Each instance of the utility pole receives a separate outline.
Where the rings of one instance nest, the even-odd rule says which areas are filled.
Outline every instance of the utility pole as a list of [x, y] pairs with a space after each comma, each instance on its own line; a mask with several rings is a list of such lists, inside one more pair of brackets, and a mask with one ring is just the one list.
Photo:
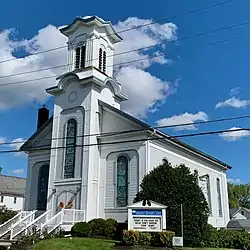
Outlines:
[[181, 204], [181, 237], [183, 238], [184, 233], [183, 226], [183, 204]]

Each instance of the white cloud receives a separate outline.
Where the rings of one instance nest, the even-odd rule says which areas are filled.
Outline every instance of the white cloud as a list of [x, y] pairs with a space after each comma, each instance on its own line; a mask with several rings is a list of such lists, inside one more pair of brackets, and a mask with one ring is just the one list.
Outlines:
[[[6, 143], [4, 142], [6, 142], [6, 139], [4, 137], [0, 137], [0, 144]], [[0, 146], [1, 146], [2, 145], [0, 145]]]
[[216, 104], [216, 108], [232, 107], [237, 108], [242, 108], [250, 105], [250, 100], [242, 100], [234, 96], [224, 101], [220, 102]]
[[[155, 64], [165, 64], [171, 61], [161, 54], [166, 52], [166, 46], [158, 46], [152, 49], [146, 49], [125, 54], [115, 57], [115, 63], [120, 63], [144, 58], [148, 59], [146, 60], [135, 62], [116, 69], [116, 73], [119, 80], [123, 85], [125, 91], [129, 96], [129, 100], [121, 106], [128, 112], [144, 117], [148, 111], [152, 111], [156, 109], [172, 91], [172, 85], [166, 81], [156, 77], [147, 71], [149, 67]], [[66, 45], [67, 38], [61, 34], [57, 28], [53, 25], [49, 25], [37, 32], [39, 33], [30, 39], [22, 40], [18, 40], [17, 35], [15, 30], [5, 30], [0, 33], [0, 61], [11, 59], [15, 59], [15, 51], [21, 51], [30, 54]], [[49, 97], [45, 91], [46, 87], [47, 88], [56, 84], [55, 78], [39, 81], [29, 82], [20, 84], [1, 86], [0, 97], [0, 111], [21, 106], [31, 103], [35, 100], [39, 103], [43, 103]], [[171, 23], [155, 24], [146, 26], [119, 34], [125, 39], [121, 43], [116, 46], [116, 53], [129, 50], [150, 46], [169, 41], [176, 40], [177, 25]], [[8, 75], [67, 64], [67, 53], [66, 48], [17, 59], [1, 64], [0, 71], [0, 76]], [[34, 73], [5, 78], [0, 78], [1, 84], [51, 76], [61, 74], [65, 72], [66, 68], [58, 68]], [[131, 28], [152, 22], [152, 20], [142, 19], [131, 17], [123, 21], [118, 22], [115, 28], [118, 31]], [[153, 93], [148, 93], [146, 98], [144, 89], [150, 89]], [[141, 97], [145, 102], [137, 102]], [[151, 57], [155, 55], [161, 55], [156, 58]]]
[[[22, 138], [17, 138], [13, 140], [7, 140], [6, 138], [0, 137], [0, 148], [2, 150], [19, 150], [22, 145], [24, 144], [25, 140]], [[16, 152], [15, 154], [16, 156], [25, 155], [25, 153], [23, 152]], [[3, 144], [2, 146], [1, 144], [2, 142]]]
[[24, 138], [17, 138], [13, 140], [12, 139], [12, 144], [9, 145], [17, 150], [19, 150], [22, 145], [23, 145], [25, 141]]
[[[179, 115], [175, 115], [171, 117], [165, 118], [163, 118], [157, 121], [157, 125], [160, 126], [164, 126], [179, 125], [189, 123], [193, 123], [199, 121], [207, 121], [208, 119], [208, 118], [207, 114], [201, 111], [198, 112], [193, 114], [191, 113], [186, 113], [188, 112]], [[182, 126], [174, 127], [175, 130], [197, 130], [197, 126], [193, 125], [185, 125], [187, 126]]]
[[25, 172], [26, 171], [22, 168], [18, 169], [16, 169], [9, 171], [10, 174], [23, 175]]
[[[238, 131], [224, 132], [220, 134], [219, 135], [219, 136], [228, 141], [235, 141], [240, 139], [244, 137], [250, 136], [250, 131], [245, 130], [242, 130]], [[233, 127], [227, 130], [233, 130], [242, 129], [238, 127], [237, 127]]]
[[235, 96], [239, 94], [241, 90], [241, 88], [239, 87], [234, 87], [236, 88], [232, 88], [230, 91], [230, 96]]
[[226, 180], [230, 183], [237, 184], [235, 183], [239, 183], [242, 181], [238, 178], [235, 179], [229, 178]]

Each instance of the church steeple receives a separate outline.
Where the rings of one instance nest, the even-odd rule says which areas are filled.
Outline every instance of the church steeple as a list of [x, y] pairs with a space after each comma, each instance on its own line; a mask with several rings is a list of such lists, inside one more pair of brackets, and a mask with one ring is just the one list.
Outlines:
[[84, 71], [95, 68], [100, 72], [110, 77], [113, 77], [113, 66], [114, 44], [120, 42], [122, 39], [115, 31], [111, 23], [104, 20], [96, 16], [89, 16], [85, 17], [78, 17], [69, 25], [60, 29], [61, 33], [68, 37], [68, 71]]

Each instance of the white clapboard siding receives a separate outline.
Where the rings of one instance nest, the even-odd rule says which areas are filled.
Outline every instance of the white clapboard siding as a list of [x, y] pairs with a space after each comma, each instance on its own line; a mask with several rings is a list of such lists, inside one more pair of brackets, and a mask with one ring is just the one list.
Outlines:
[[128, 182], [129, 180], [128, 191], [128, 205], [134, 204], [133, 203], [134, 199], [138, 191], [138, 158], [136, 153], [135, 152], [131, 152], [130, 157], [129, 169], [128, 173], [129, 175]]
[[115, 175], [115, 158], [113, 155], [109, 155], [106, 162], [106, 191], [105, 208], [114, 208], [115, 206], [115, 183], [114, 179]]
[[112, 153], [107, 157], [106, 162], [106, 187], [105, 194], [106, 192], [105, 201], [105, 207], [106, 209], [111, 208], [115, 208], [116, 206], [116, 173], [116, 161], [118, 156], [122, 154], [128, 156], [129, 160], [128, 171], [128, 205], [134, 204], [133, 203], [133, 201], [139, 189], [138, 179], [139, 167], [138, 153], [137, 152], [133, 150], [128, 150], [130, 151], [116, 152]]

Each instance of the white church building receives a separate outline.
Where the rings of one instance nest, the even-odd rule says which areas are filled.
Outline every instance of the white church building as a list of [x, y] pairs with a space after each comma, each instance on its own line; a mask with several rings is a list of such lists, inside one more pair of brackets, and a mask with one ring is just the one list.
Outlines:
[[45, 90], [54, 97], [54, 109], [53, 116], [49, 118], [49, 111], [44, 107], [39, 110], [38, 119], [38, 129], [21, 148], [28, 154], [28, 168], [25, 205], [25, 210], [43, 210], [51, 211], [55, 215], [60, 207], [64, 207], [72, 201], [72, 210], [84, 210], [84, 219], [88, 221], [94, 218], [113, 218], [123, 222], [127, 219], [127, 206], [132, 204], [135, 196], [139, 190], [139, 186], [143, 176], [166, 159], [173, 165], [184, 163], [196, 174], [209, 205], [210, 211], [209, 223], [218, 228], [225, 227], [229, 221], [229, 212], [226, 171], [232, 167], [176, 139], [172, 139], [166, 134], [154, 129], [149, 125], [122, 111], [119, 106], [129, 98], [122, 91], [122, 86], [113, 76], [113, 66], [114, 45], [122, 41], [121, 37], [117, 34], [111, 24], [96, 16], [82, 18], [77, 18], [68, 26], [61, 28], [61, 33], [68, 37], [68, 70], [57, 79], [57, 85]]

